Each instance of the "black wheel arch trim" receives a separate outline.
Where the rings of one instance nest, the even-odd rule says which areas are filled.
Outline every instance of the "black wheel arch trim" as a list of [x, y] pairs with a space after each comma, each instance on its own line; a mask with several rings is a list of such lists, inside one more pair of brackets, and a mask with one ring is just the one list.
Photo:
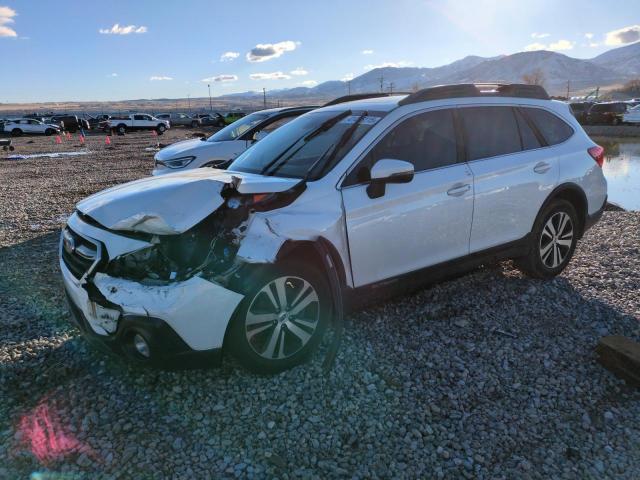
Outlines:
[[[580, 239], [586, 229], [588, 215], [588, 207], [589, 205], [587, 197], [583, 189], [578, 185], [572, 182], [566, 182], [554, 188], [550, 193], [542, 204], [538, 212], [538, 214], [546, 208], [551, 202], [559, 197], [566, 192], [570, 192], [579, 196], [584, 204], [584, 211], [582, 216], [578, 210], [578, 206], [574, 206], [579, 217], [580, 225], [580, 229], [578, 239]], [[531, 226], [532, 230], [536, 219], [537, 219], [537, 215]]]

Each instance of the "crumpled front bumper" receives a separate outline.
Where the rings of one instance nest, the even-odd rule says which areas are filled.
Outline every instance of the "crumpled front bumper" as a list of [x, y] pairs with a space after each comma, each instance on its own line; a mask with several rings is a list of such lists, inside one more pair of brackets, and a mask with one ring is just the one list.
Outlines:
[[[193, 277], [185, 281], [156, 286], [144, 285], [138, 282], [114, 277], [98, 272], [93, 275], [86, 275], [78, 280], [68, 267], [60, 255], [60, 266], [64, 285], [74, 319], [86, 337], [116, 353], [125, 355], [131, 359], [164, 366], [179, 366], [181, 361], [198, 357], [206, 357], [211, 361], [219, 360], [227, 327], [243, 296], [222, 286], [199, 277]], [[95, 242], [101, 242], [108, 237], [98, 238], [101, 234], [99, 230], [75, 218], [69, 225], [75, 233]], [[151, 354], [149, 359], [142, 357], [133, 347], [133, 338], [136, 333], [142, 335], [149, 345]]]

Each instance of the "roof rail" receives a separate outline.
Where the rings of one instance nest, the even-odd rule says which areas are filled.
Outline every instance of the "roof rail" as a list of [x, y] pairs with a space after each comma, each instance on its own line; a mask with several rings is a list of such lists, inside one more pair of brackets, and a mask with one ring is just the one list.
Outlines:
[[406, 92], [398, 92], [388, 93], [379, 92], [375, 93], [360, 93], [343, 96], [332, 100], [323, 105], [323, 107], [339, 104], [351, 101], [367, 99], [373, 98], [386, 97], [394, 95], [406, 95]]
[[442, 85], [423, 89], [411, 94], [399, 102], [399, 106], [426, 101], [450, 98], [479, 97], [491, 96], [506, 97], [531, 98], [549, 100], [549, 95], [543, 87], [538, 85], [516, 84], [486, 83], [476, 83], [472, 84], [464, 84]]

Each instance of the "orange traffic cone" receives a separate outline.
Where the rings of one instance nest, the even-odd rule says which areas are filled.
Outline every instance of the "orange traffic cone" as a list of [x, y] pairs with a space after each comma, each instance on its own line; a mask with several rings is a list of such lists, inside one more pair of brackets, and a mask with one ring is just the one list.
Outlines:
[[105, 139], [105, 145], [111, 145], [111, 141], [110, 136], [106, 136]]
[[62, 139], [61, 139], [60, 135], [57, 135], [55, 141], [56, 144], [60, 144], [62, 143]]
[[79, 136], [79, 140], [81, 145], [84, 145], [85, 141], [85, 139], [84, 135], [80, 134]]
[[66, 134], [66, 138], [67, 140], [71, 140], [72, 138], [71, 133], [67, 132]]

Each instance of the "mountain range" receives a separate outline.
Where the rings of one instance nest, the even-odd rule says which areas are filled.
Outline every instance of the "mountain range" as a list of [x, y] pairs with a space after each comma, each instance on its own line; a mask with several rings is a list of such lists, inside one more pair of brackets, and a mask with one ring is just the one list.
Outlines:
[[[615, 85], [640, 76], [640, 42], [629, 45], [613, 49], [590, 59], [576, 59], [563, 54], [551, 51], [532, 51], [492, 57], [469, 56], [447, 65], [433, 68], [407, 67], [389, 67], [375, 68], [353, 79], [349, 82], [336, 80], [324, 82], [312, 87], [299, 87], [268, 92], [271, 99], [334, 98], [348, 93], [376, 92], [381, 90], [381, 80], [385, 91], [410, 91], [440, 84], [453, 83], [491, 82], [522, 83], [525, 75], [537, 73], [542, 75], [542, 82], [551, 95], [565, 95], [568, 81], [571, 92], [584, 91], [590, 89]], [[243, 92], [223, 97], [253, 97], [262, 96], [262, 92]]]

